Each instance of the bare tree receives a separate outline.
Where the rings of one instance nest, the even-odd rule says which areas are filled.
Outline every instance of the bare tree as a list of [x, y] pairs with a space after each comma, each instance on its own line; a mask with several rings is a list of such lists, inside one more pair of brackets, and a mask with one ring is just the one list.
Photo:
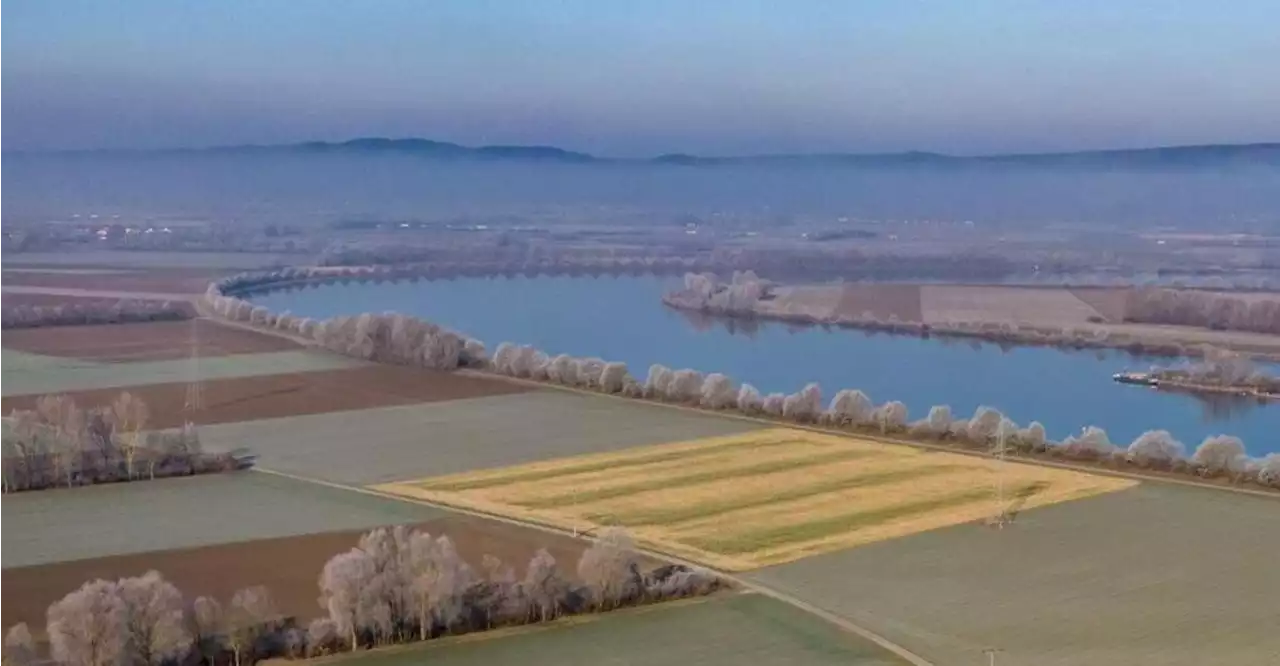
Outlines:
[[144, 402], [126, 390], [120, 394], [110, 407], [109, 417], [115, 430], [119, 436], [117, 444], [125, 460], [127, 474], [129, 479], [134, 479], [134, 463], [142, 444], [141, 432], [146, 426], [149, 416], [149, 410]]
[[55, 662], [68, 666], [124, 666], [127, 638], [125, 603], [120, 597], [115, 582], [96, 580], [88, 583], [51, 605], [48, 610], [46, 632], [49, 638], [51, 655]]

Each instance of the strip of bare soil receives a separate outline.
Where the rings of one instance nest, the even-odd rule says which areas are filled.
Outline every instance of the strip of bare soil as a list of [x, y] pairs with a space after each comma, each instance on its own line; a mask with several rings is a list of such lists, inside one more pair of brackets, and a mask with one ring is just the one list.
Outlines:
[[204, 269], [143, 269], [141, 270], [115, 273], [89, 274], [23, 272], [4, 272], [3, 279], [5, 285], [92, 289], [106, 291], [184, 293], [196, 294], [204, 292], [209, 282], [228, 272]]
[[[189, 600], [201, 595], [213, 595], [225, 605], [236, 590], [253, 585], [267, 585], [283, 613], [305, 620], [325, 614], [317, 602], [319, 574], [328, 559], [355, 546], [363, 531], [346, 531], [135, 554], [3, 569], [1, 582], [4, 590], [3, 627], [26, 621], [35, 633], [43, 633], [47, 606], [86, 582], [97, 578], [110, 579], [140, 575], [151, 569], [160, 572], [183, 592]], [[478, 570], [485, 554], [493, 555], [514, 568], [521, 577], [529, 560], [538, 549], [545, 548], [555, 557], [562, 574], [573, 578], [583, 543], [567, 537], [527, 528], [465, 516], [449, 516], [418, 525], [436, 537], [445, 533], [455, 542], [461, 555]]]
[[[193, 415], [184, 409], [188, 384], [178, 383], [131, 386], [126, 390], [143, 399], [150, 409], [149, 428], [176, 428], [192, 417], [199, 424], [211, 424], [412, 404], [526, 392], [530, 387], [485, 378], [396, 366], [373, 365], [354, 369], [281, 374], [208, 381], [201, 385], [203, 407]], [[120, 387], [68, 393], [80, 407], [85, 408], [109, 405], [121, 393]], [[5, 396], [0, 407], [6, 415], [14, 409], [34, 409], [38, 395]]]
[[187, 358], [195, 353], [202, 357], [293, 350], [299, 349], [299, 345], [282, 337], [220, 325], [211, 321], [198, 319], [189, 321], [155, 322], [85, 326], [50, 327], [35, 329], [15, 329], [4, 333], [4, 347], [43, 355], [99, 361], [122, 362]]

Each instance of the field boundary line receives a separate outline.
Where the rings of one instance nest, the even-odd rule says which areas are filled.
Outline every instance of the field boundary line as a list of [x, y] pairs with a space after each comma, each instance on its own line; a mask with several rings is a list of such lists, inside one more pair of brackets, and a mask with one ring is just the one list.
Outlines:
[[[651, 558], [706, 570], [744, 589], [752, 591], [789, 605], [870, 642], [900, 658], [912, 666], [935, 666], [932, 662], [872, 631], [801, 599], [751, 580], [655, 549], [637, 547], [636, 552]], [[253, 467], [252, 472], [271, 475], [296, 481], [403, 502], [432, 507], [450, 512], [536, 530], [585, 542], [595, 542], [593, 537], [576, 533], [554, 525], [479, 510], [447, 503], [397, 495], [377, 490], [260, 467]]]
[[[870, 433], [854, 432], [814, 425], [770, 419], [727, 411], [706, 409], [687, 405], [630, 397], [527, 379], [511, 377], [474, 369], [458, 369], [455, 373], [588, 396], [612, 399], [631, 403], [671, 409], [710, 417], [750, 422], [774, 428], [786, 428], [851, 439], [862, 439], [886, 444], [910, 447], [931, 452], [950, 453], [984, 459], [995, 460], [994, 455], [986, 452]], [[1163, 483], [1212, 490], [1230, 492], [1280, 500], [1280, 492], [1216, 484], [1207, 482], [1111, 469], [1030, 457], [1006, 453], [1006, 461], [1139, 481]]]

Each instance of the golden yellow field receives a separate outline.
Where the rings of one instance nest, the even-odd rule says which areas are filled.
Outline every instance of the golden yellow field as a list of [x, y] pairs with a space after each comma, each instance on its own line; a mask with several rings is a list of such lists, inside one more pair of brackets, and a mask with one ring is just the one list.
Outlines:
[[1001, 474], [997, 461], [853, 438], [780, 428], [761, 431], [375, 486], [377, 490], [584, 530], [605, 525], [623, 525], [641, 542], [656, 549], [727, 570], [743, 570], [787, 561], [814, 554], [999, 515], [998, 480], [1003, 477], [1004, 510], [1008, 513], [1130, 487], [1133, 481], [1025, 464], [1005, 463]]

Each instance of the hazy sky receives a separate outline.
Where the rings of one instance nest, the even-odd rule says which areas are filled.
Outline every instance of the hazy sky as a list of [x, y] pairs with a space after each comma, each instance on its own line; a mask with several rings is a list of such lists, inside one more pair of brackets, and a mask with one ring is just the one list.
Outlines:
[[525, 1], [442, 0], [362, 1], [6, 0], [3, 4], [3, 149], [165, 147], [382, 136], [420, 136], [467, 143], [553, 144], [614, 156], [682, 151], [712, 154], [789, 151], [884, 151], [914, 149], [965, 153], [1280, 140], [1280, 3], [1275, 0], [1155, 1], [1140, 0], [784, 1], [605, 0]]

